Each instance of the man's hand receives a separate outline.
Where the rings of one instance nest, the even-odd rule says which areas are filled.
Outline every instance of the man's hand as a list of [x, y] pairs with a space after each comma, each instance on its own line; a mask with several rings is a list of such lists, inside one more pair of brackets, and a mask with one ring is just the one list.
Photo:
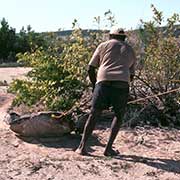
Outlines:
[[96, 82], [96, 78], [95, 67], [89, 65], [88, 68], [88, 73], [90, 81], [91, 81], [93, 90], [92, 91], [93, 93], [95, 86]]

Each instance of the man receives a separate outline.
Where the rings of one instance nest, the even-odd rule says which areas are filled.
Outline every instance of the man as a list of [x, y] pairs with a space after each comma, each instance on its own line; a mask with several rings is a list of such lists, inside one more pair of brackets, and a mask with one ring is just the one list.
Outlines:
[[[88, 71], [89, 77], [92, 83], [93, 87], [93, 96], [91, 113], [90, 114], [85, 125], [83, 135], [79, 146], [76, 152], [82, 155], [87, 155], [86, 147], [86, 143], [94, 128], [97, 120], [103, 110], [112, 105], [115, 116], [111, 125], [111, 130], [109, 139], [104, 152], [104, 156], [114, 156], [118, 154], [118, 151], [113, 150], [112, 145], [117, 135], [119, 130], [122, 123], [122, 119], [124, 115], [129, 93], [129, 81], [132, 81], [135, 71], [135, 66], [136, 58], [132, 47], [125, 42], [126, 36], [124, 30], [119, 28], [111, 30], [109, 34], [109, 40], [100, 44], [95, 51], [89, 63]], [[98, 68], [97, 77], [94, 69]]]

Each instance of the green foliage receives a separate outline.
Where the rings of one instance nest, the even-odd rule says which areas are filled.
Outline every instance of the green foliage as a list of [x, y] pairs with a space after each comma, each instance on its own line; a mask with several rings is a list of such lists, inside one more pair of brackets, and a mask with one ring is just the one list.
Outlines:
[[5, 59], [9, 58], [10, 59], [14, 57], [11, 57], [15, 55], [13, 51], [15, 42], [16, 41], [15, 30], [16, 29], [14, 29], [10, 27], [9, 27], [8, 23], [5, 19], [4, 17], [0, 23], [1, 27], [0, 28], [0, 59]]
[[45, 39], [44, 38], [43, 34], [37, 33], [33, 31], [30, 25], [28, 25], [26, 30], [23, 26], [22, 28], [19, 33], [20, 34], [17, 34], [16, 48], [17, 52], [22, 52], [20, 53], [28, 52], [32, 52], [36, 49], [40, 47], [47, 48], [47, 43]]
[[92, 54], [92, 51], [88, 45], [86, 40], [83, 36], [82, 31], [81, 29], [76, 27], [76, 23], [74, 23], [74, 30], [69, 38], [65, 44], [63, 48], [63, 51], [61, 55], [63, 59], [64, 63], [64, 68], [70, 70], [68, 71], [72, 74], [73, 73], [76, 78], [81, 81], [84, 82], [86, 81], [87, 71], [86, 72], [88, 62]]
[[39, 47], [43, 47], [45, 48], [47, 47], [47, 43], [42, 34], [36, 33], [32, 30], [30, 24], [28, 27], [27, 25], [27, 30], [24, 29], [24, 26], [20, 31], [20, 33], [16, 33], [15, 29], [9, 26], [8, 22], [3, 18], [0, 23], [0, 63], [15, 62], [16, 60], [16, 54], [20, 52], [23, 53], [29, 51], [27, 52], [31, 52], [33, 51]]
[[46, 50], [40, 48], [31, 53], [27, 52], [23, 54], [18, 55], [19, 62], [22, 62], [28, 66], [32, 67], [32, 69], [27, 76], [27, 80], [16, 80], [12, 83], [10, 87], [10, 91], [16, 93], [16, 98], [14, 104], [18, 105], [24, 103], [30, 106], [38, 103], [42, 103], [46, 109], [59, 110], [63, 110], [71, 107], [80, 97], [83, 90], [85, 86], [86, 76], [87, 76], [86, 71], [87, 62], [91, 54], [88, 49], [87, 44], [83, 38], [81, 29], [75, 29], [67, 42], [65, 43], [60, 39], [53, 44]]
[[[153, 20], [149, 22], [142, 22], [142, 28], [140, 29], [141, 37], [144, 43], [144, 58], [142, 62], [143, 67], [139, 74], [139, 79], [143, 80], [144, 86], [146, 86], [148, 90], [146, 93], [151, 92], [151, 94], [156, 94], [165, 92], [179, 87], [179, 82], [176, 81], [180, 79], [180, 54], [179, 39], [174, 36], [174, 29], [179, 26], [175, 24], [179, 22], [179, 15], [175, 14], [170, 18], [167, 19], [167, 24], [165, 27], [161, 27], [163, 20], [163, 16], [162, 12], [159, 12], [152, 4], [152, 7], [154, 14]], [[164, 112], [165, 114], [170, 108], [173, 113], [175, 108], [175, 107], [179, 107], [178, 100], [180, 96], [179, 91], [175, 92], [175, 93], [163, 96], [158, 97], [159, 101], [163, 104]], [[177, 113], [177, 108], [176, 111]]]
[[94, 22], [98, 29], [107, 29], [111, 28], [116, 25], [117, 25], [117, 22], [115, 16], [112, 12], [113, 11], [109, 10], [105, 12], [103, 17], [100, 16], [94, 17]]

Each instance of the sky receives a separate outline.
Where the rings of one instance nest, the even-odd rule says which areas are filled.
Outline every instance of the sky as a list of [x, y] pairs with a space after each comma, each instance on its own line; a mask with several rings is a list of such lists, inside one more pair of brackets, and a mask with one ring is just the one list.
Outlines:
[[[140, 24], [140, 19], [143, 19], [144, 21], [148, 21], [152, 19], [152, 15], [151, 4], [154, 4], [157, 9], [164, 12], [163, 13], [166, 20], [169, 17], [175, 12], [180, 14], [180, 0], [0, 0], [0, 19], [5, 18], [10, 26], [11, 27], [15, 28], [18, 33], [22, 26], [27, 27], [27, 25], [31, 25], [32, 29], [37, 32], [56, 31], [59, 29], [63, 30], [67, 30], [72, 29], [72, 21], [77, 18], [79, 26], [83, 29], [98, 29], [97, 24], [94, 23], [94, 17], [100, 16], [103, 22], [103, 18], [106, 11], [110, 10], [115, 17], [118, 24], [116, 26], [123, 28], [126, 30], [133, 29], [137, 28]], [[104, 28], [103, 24], [99, 28]]]

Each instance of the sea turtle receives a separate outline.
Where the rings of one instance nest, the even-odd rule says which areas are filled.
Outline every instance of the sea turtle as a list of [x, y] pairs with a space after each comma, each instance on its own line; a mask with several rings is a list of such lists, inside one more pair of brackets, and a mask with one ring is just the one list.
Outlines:
[[10, 126], [10, 129], [19, 135], [26, 136], [38, 137], [55, 136], [61, 136], [65, 134], [69, 133], [73, 131], [75, 127], [74, 123], [71, 119], [70, 115], [62, 116], [62, 112], [47, 111], [46, 112], [32, 113], [34, 114], [27, 115], [23, 115], [21, 116], [14, 112], [9, 113], [9, 116], [7, 120]]

